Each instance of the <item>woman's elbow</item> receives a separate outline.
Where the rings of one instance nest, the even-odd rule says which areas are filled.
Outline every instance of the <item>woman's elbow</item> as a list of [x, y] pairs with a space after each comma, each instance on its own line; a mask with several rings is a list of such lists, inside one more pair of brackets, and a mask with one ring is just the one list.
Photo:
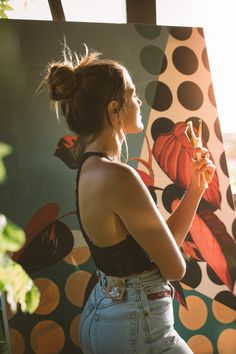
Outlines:
[[168, 269], [163, 272], [161, 272], [163, 277], [167, 280], [172, 281], [179, 281], [184, 277], [186, 270], [186, 263], [184, 262], [182, 262], [178, 265], [177, 265], [171, 269], [171, 268]]

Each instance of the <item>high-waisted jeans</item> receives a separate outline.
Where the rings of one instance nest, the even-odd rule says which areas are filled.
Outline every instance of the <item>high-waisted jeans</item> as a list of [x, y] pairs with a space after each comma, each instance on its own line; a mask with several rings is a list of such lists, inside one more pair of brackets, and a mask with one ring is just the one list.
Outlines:
[[84, 354], [132, 354], [130, 353], [149, 354], [167, 353], [170, 354], [192, 354], [191, 350], [185, 342], [174, 329], [173, 308], [172, 304], [174, 291], [172, 285], [162, 278], [158, 270], [153, 270], [122, 278], [110, 277], [98, 270], [99, 280], [88, 300], [81, 315], [79, 335], [80, 344]]

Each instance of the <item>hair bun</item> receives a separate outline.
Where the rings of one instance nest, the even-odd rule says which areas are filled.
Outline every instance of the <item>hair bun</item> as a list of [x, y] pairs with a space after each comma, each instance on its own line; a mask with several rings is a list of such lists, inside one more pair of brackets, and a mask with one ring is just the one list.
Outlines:
[[74, 69], [72, 66], [61, 64], [53, 64], [50, 69], [49, 71], [48, 78], [48, 83], [49, 95], [51, 99], [55, 101], [59, 101], [70, 98], [73, 94], [75, 90], [77, 85], [77, 81]]

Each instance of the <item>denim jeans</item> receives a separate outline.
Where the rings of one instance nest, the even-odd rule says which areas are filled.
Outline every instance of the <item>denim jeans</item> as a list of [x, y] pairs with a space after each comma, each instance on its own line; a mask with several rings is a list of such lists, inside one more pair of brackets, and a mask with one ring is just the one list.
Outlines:
[[158, 270], [153, 270], [122, 278], [110, 277], [98, 270], [99, 280], [92, 292], [85, 306], [81, 316], [79, 334], [80, 344], [84, 354], [129, 354], [133, 353], [146, 354], [156, 354], [160, 353], [177, 354], [191, 354], [193, 353], [185, 342], [174, 329], [173, 308], [172, 304], [174, 293], [174, 289], [171, 284], [162, 278]]

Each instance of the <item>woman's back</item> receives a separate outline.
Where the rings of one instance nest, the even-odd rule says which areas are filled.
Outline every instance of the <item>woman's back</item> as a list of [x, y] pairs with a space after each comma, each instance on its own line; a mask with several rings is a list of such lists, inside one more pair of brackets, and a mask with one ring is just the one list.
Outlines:
[[[105, 153], [93, 152], [88, 152], [83, 154], [81, 158], [77, 176], [77, 199], [76, 203], [78, 216], [82, 233], [89, 246], [93, 259], [98, 269], [102, 270], [106, 274], [116, 276], [126, 276], [157, 268], [155, 264], [144, 250], [128, 232], [127, 228], [124, 225], [119, 216], [114, 213], [110, 200], [115, 200], [117, 191], [115, 188], [111, 188], [113, 184], [112, 180], [114, 175], [122, 180], [122, 177], [116, 174], [117, 163], [110, 162]], [[89, 159], [91, 162], [86, 163]]]
[[[81, 222], [85, 231], [89, 237], [90, 240], [96, 245], [102, 247], [111, 246], [125, 239], [129, 232], [121, 220], [118, 215], [116, 215], [109, 205], [109, 200], [111, 191], [110, 187], [112, 175], [112, 170], [115, 163], [108, 159], [105, 155], [103, 156], [92, 156], [83, 163], [80, 174], [78, 191], [79, 195], [79, 205]], [[115, 189], [112, 193], [116, 193]]]

